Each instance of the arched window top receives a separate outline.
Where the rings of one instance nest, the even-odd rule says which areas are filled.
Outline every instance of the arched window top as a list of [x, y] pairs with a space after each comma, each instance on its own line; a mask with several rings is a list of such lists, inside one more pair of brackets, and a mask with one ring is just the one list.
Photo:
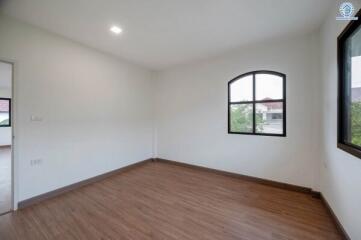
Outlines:
[[236, 77], [229, 81], [229, 83], [231, 83], [240, 79], [241, 78], [248, 76], [251, 76], [255, 74], [264, 74], [273, 75], [281, 77], [284, 77], [285, 79], [286, 75], [284, 74], [276, 71], [266, 70], [256, 70], [258, 71], [253, 71], [242, 74]]
[[285, 82], [286, 78], [285, 74], [273, 71], [262, 70], [250, 72], [240, 75], [228, 82], [228, 133], [248, 134], [261, 135], [282, 136], [286, 136], [286, 120], [285, 116], [286, 110], [286, 99]]

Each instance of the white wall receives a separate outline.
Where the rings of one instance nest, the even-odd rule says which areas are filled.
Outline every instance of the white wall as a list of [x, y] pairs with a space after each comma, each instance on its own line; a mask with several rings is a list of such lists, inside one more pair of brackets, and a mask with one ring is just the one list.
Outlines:
[[[322, 29], [322, 37], [321, 41], [322, 49], [322, 90], [321, 94], [322, 98], [322, 157], [323, 161], [321, 167], [321, 190], [337, 216], [352, 239], [361, 239], [361, 209], [360, 205], [361, 201], [361, 160], [337, 148], [337, 52], [337, 36], [341, 33], [348, 22], [340, 21], [335, 20], [338, 4], [334, 5]], [[356, 10], [361, 7], [361, 2], [353, 1]]]
[[11, 88], [0, 87], [0, 97], [9, 98], [11, 98]]
[[[151, 72], [49, 33], [5, 17], [0, 17], [0, 58], [15, 61], [15, 137], [15, 149], [16, 167], [18, 171], [16, 199], [22, 200], [77, 182], [114, 169], [152, 157], [152, 93]], [[38, 166], [30, 167], [30, 160], [42, 158], [44, 162]], [[32, 115], [42, 118], [42, 121], [34, 122], [29, 121]]]
[[[336, 39], [346, 23], [335, 21], [336, 9], [332, 9], [322, 31], [321, 38], [316, 34], [260, 44], [225, 54], [217, 58], [181, 66], [154, 75], [149, 71], [135, 66], [62, 38], [5, 17], [0, 17], [0, 58], [15, 61], [16, 151], [16, 167], [18, 171], [16, 199], [22, 200], [154, 156], [308, 187], [321, 190], [353, 239], [361, 239], [361, 234], [356, 223], [361, 222], [359, 203], [361, 202], [361, 160], [354, 157], [336, 148]], [[227, 81], [240, 74], [259, 69], [279, 71], [287, 74], [287, 138], [227, 134]], [[42, 166], [30, 167], [30, 159], [43, 158]], [[156, 95], [156, 126], [153, 118], [152, 94]], [[30, 122], [31, 114], [43, 118], [41, 122]], [[322, 82], [319, 68], [322, 61]], [[319, 59], [320, 51], [322, 47], [322, 59]], [[152, 88], [156, 81], [156, 89]]]
[[[265, 44], [258, 44], [226, 54], [215, 59], [177, 67], [160, 73], [157, 88], [157, 111], [158, 157], [264, 178], [309, 187], [319, 190], [319, 154], [318, 150], [319, 144], [318, 123], [317, 118], [319, 104], [316, 100], [318, 84], [318, 35], [312, 34], [308, 36], [297, 37], [285, 40], [269, 42]], [[260, 136], [238, 135], [227, 134], [227, 82], [236, 76], [254, 70], [273, 70], [287, 74], [287, 138]]]
[[12, 135], [11, 129], [13, 128], [9, 127], [1, 127], [0, 130], [0, 146], [10, 146], [11, 144], [11, 133]]

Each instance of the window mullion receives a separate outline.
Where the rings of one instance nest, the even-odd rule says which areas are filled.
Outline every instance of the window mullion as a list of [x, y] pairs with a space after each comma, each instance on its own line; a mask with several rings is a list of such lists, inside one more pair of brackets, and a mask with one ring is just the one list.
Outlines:
[[253, 133], [256, 133], [256, 106], [255, 102], [256, 98], [255, 93], [256, 95], [256, 89], [255, 74], [253, 74], [253, 104], [252, 102], [253, 106]]

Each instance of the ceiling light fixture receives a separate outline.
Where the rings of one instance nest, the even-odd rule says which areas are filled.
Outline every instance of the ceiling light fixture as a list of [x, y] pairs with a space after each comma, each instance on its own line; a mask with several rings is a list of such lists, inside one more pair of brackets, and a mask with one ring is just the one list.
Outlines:
[[123, 30], [119, 27], [114, 25], [114, 27], [113, 25], [110, 29], [110, 31], [117, 35], [119, 35], [122, 31]]

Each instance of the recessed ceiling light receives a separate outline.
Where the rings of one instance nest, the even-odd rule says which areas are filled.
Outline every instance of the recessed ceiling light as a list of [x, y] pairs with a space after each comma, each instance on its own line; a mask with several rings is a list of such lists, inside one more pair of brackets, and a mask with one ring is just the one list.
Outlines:
[[114, 27], [113, 25], [110, 29], [110, 31], [117, 35], [119, 35], [122, 31], [123, 30], [119, 27], [114, 25]]

